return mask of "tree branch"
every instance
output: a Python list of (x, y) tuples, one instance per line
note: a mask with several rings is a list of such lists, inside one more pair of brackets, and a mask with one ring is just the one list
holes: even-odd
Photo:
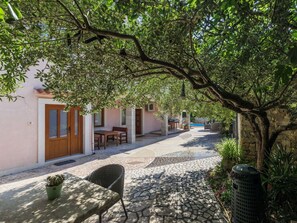
[(283, 132), (288, 131), (297, 130), (297, 123), (289, 123), (288, 125), (284, 126), (282, 126), (278, 127), (278, 129), (272, 132), (270, 138), (269, 137), (269, 142), (272, 146), (274, 144), (278, 136)]
[(84, 14), (82, 9), (78, 3), (77, 0), (74, 0), (75, 3), (77, 7), (81, 14), (85, 24), (87, 27), (90, 27), (90, 24), (88, 19), (86, 15)]
[(153, 75), (160, 74), (170, 74), (167, 72), (161, 71), (157, 71), (155, 72), (150, 72), (142, 74), (134, 75), (136, 74), (131, 73), (132, 77), (135, 78), (139, 78), (140, 77)]
[(184, 77), (175, 73), (175, 72), (168, 68), (167, 69), (169, 72), (171, 74), (177, 78), (181, 80), (185, 78)]
[(73, 19), (78, 27), (78, 28), (82, 29), (83, 28), (80, 22), (74, 15), (67, 7), (62, 1), (58, 0), (57, 1), (64, 9)]
[[(132, 69), (130, 74), (134, 74), (138, 73), (145, 72), (158, 69), (162, 69), (164, 67), (150, 67), (152, 68), (147, 68), (147, 69), (132, 71)], [(166, 73), (168, 73), (167, 71)]]
[(268, 110), (278, 105), (280, 100), (281, 100), (284, 95), (291, 84), (297, 77), (297, 71), (296, 71), (291, 78), (290, 81), (289, 81), (281, 92), (279, 96), (276, 99), (266, 103), (261, 107), (265, 110)]
[[(191, 76), (190, 74), (183, 69), (172, 63), (156, 59), (153, 59), (146, 55), (137, 37), (133, 35), (125, 34), (113, 31), (107, 30), (103, 30), (95, 28), (91, 26), (87, 27), (83, 27), (82, 29), (93, 33), (97, 35), (108, 37), (115, 39), (119, 39), (132, 41), (135, 45), (138, 52), (139, 56), (131, 56), (135, 59), (139, 59), (144, 63), (148, 63), (158, 65), (171, 70), (172, 71), (185, 77), (190, 82), (194, 89), (209, 88), (211, 93), (217, 97), (222, 104), (231, 109), (237, 112), (251, 111), (255, 108), (254, 104), (241, 98), (241, 97), (232, 93), (228, 92), (216, 84), (212, 82), (208, 76), (206, 70), (196, 71), (194, 72), (203, 79), (202, 84), (197, 84), (195, 80)], [(60, 3), (75, 20), (78, 21), (74, 15), (61, 3)], [(56, 0), (59, 2), (61, 0)], [(253, 111), (256, 113), (257, 111)]]
[(256, 116), (251, 114), (243, 114), (249, 122), (252, 128), (254, 133), (256, 134), (255, 136), (255, 138), (256, 136), (261, 143), (262, 139), (261, 131), (258, 124), (256, 122)]

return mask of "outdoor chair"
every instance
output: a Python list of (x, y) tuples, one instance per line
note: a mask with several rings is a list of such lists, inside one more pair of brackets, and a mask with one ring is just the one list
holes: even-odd
[[(124, 210), (126, 218), (128, 218), (127, 212), (122, 198), (123, 196), (124, 184), (124, 180), (125, 170), (123, 166), (118, 164), (110, 164), (97, 169), (90, 174), (85, 179), (91, 182), (113, 191), (119, 194), (120, 196), (120, 200)], [(102, 215), (102, 214), (115, 204), (117, 201), (116, 202), (109, 205), (106, 209), (102, 210), (99, 214), (99, 222), (101, 223)]]
[(94, 147), (98, 147), (96, 148), (100, 149), (101, 137), (100, 136), (95, 134), (94, 137)]
[[(114, 131), (118, 132), (118, 139), (120, 144), (122, 144), (124, 142), (128, 143), (128, 128), (124, 127), (115, 127), (115, 125), (112, 129), (112, 131)], [(115, 140), (115, 137), (113, 136), (108, 136), (107, 139), (108, 142), (110, 139)]]

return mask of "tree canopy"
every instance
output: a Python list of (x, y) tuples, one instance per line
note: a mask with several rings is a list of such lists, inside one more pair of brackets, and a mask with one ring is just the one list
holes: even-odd
[[(57, 98), (71, 105), (78, 105), (85, 109), (89, 103), (96, 109), (106, 106), (116, 99), (125, 96), (138, 84), (143, 84), (144, 80), (153, 79), (167, 84), (162, 78), (173, 78), (187, 81), (194, 90), (204, 95), (209, 101), (219, 103), (224, 107), (244, 115), (252, 125), (258, 143), (258, 167), (262, 168), (264, 159), (270, 152), (272, 146), (280, 132), (297, 128), (295, 120), (296, 97), (297, 33), (297, 0), (230, 1), (216, 0), (167, 0), (153, 1), (84, 0), (16, 1), (3, 1), (0, 7), (1, 30), (6, 30), (0, 34), (1, 48), (1, 70), (6, 73), (1, 76), (1, 96), (9, 95), (15, 88), (17, 81), (22, 80), (27, 66), (36, 62), (38, 58), (46, 59), (50, 65), (45, 71), (40, 71), (38, 75)], [(270, 122), (267, 112), (276, 107), (286, 108), (292, 115), (291, 121), (275, 130), (270, 130)]]

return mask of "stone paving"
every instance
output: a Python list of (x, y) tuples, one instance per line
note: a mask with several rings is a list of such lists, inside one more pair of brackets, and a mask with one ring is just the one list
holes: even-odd
[[(118, 147), (107, 148), (106, 150), (96, 151), (95, 155), (82, 158), (77, 160), (75, 164), (69, 164), (63, 167), (49, 166), (29, 171), (0, 178), (0, 183), (4, 187), (12, 187), (37, 178), (45, 178), (46, 174), (54, 172), (68, 172), (80, 176), (85, 176), (93, 170), (101, 166), (111, 163), (118, 163), (124, 165), (126, 170), (125, 181), (124, 201), (128, 212), (128, 219), (126, 219), (120, 202), (119, 202), (111, 208), (103, 216), (103, 222), (108, 223), (133, 222), (137, 223), (202, 222), (226, 222), (219, 206), (210, 188), (205, 179), (206, 172), (221, 160), (214, 148), (214, 144), (221, 138), (218, 134), (211, 133), (200, 128), (194, 128), (191, 131), (172, 136), (168, 138), (151, 136), (141, 139), (135, 145), (124, 144)], [(88, 223), (98, 222), (98, 216), (94, 216), (84, 221)]]
[[(155, 167), (142, 170), (136, 170), (128, 172), (127, 176), (124, 200), (128, 213), (129, 218), (125, 219), (124, 213), (122, 207), (119, 203), (110, 209), (103, 217), (103, 222), (145, 222), (149, 223), (186, 222), (225, 222), (223, 215), (217, 202), (209, 186), (205, 180), (205, 175), (208, 169), (215, 163), (219, 161), (219, 157), (213, 157), (204, 159), (185, 162), (181, 163)], [(93, 222), (95, 218), (87, 222)]]

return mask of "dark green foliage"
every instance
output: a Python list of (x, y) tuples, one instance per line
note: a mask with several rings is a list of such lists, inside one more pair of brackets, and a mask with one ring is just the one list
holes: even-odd
[(287, 151), (284, 147), (277, 145), (274, 149), (271, 155), (269, 163), (269, 168), (264, 178), (263, 183), (267, 184), (267, 189), (268, 211), (270, 215), (279, 220), (283, 220), (285, 222), (290, 219), (297, 218), (297, 159), (296, 155), (291, 151)]

